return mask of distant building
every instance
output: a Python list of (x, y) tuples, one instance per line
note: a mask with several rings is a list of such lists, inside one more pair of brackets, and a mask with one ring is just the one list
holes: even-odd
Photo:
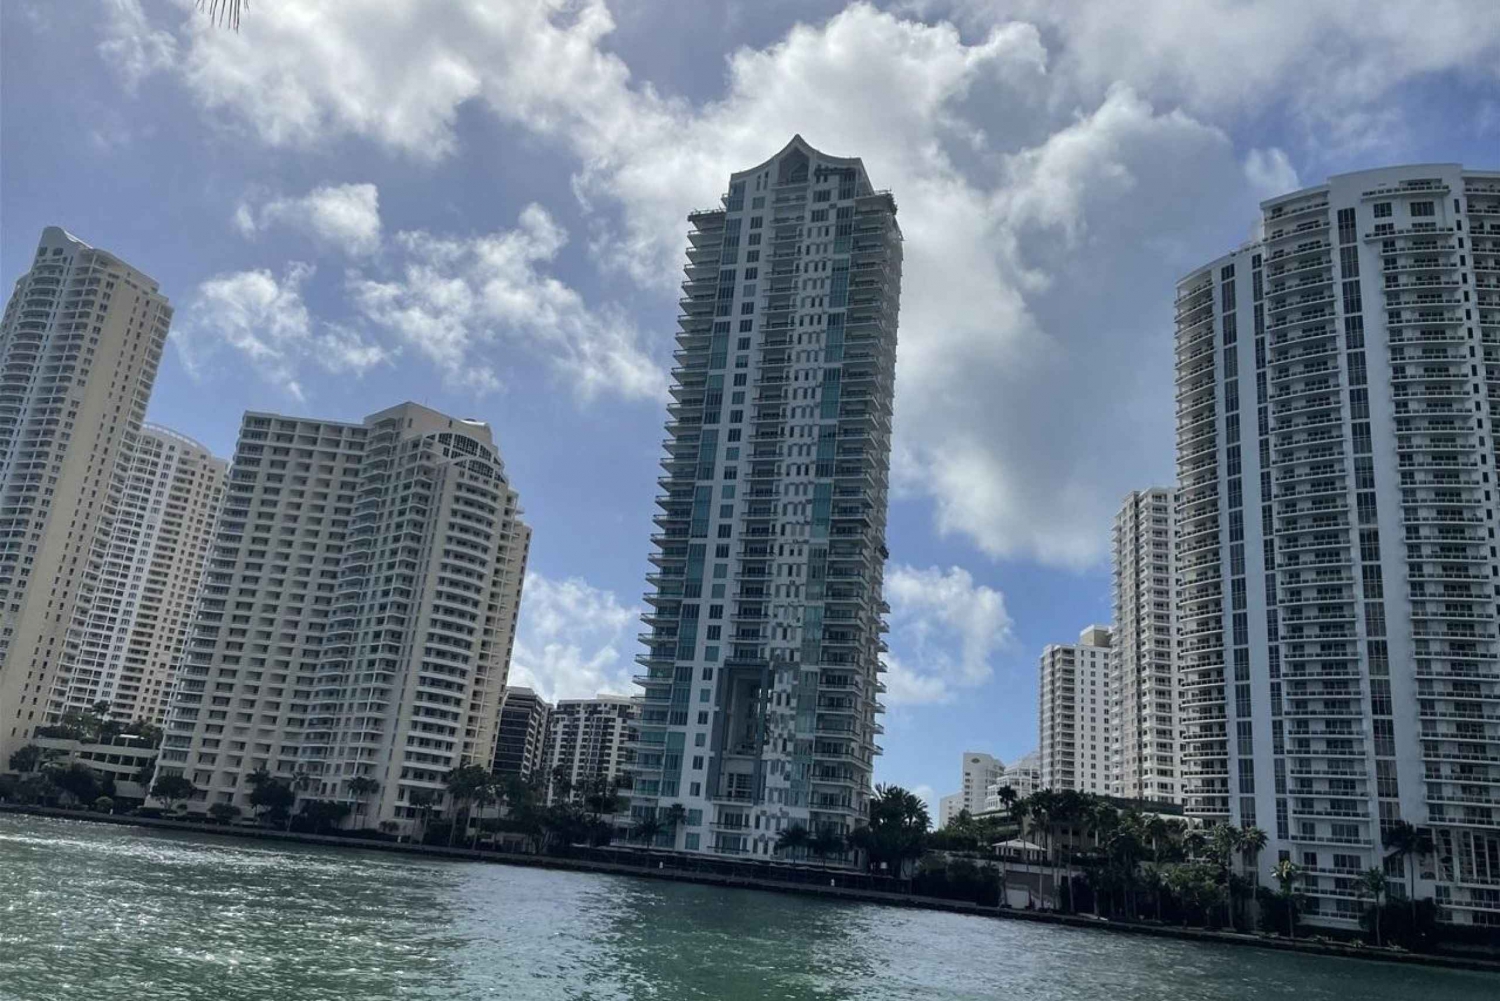
[(1000, 788), (1009, 787), (1014, 791), (1017, 799), (1025, 799), (1042, 788), (1039, 752), (1033, 751), (1012, 764), (1005, 767), (999, 779), (987, 786), (983, 810), (990, 811), (1001, 809), (1004, 805), (999, 794)]
[[(639, 703), (625, 696), (602, 694), (592, 699), (559, 700), (550, 718), (546, 764), (548, 777), (550, 781), (561, 772), (575, 797), (583, 784), (597, 776), (613, 781), (626, 773), (627, 743), (633, 738), (640, 711)], [(549, 792), (549, 802), (557, 802), (558, 790), (555, 785)]]
[(961, 784), (959, 793), (940, 799), (940, 826), (946, 826), (947, 821), (965, 809), (972, 815), (982, 812), (987, 788), (1003, 774), (1004, 768), (1003, 762), (988, 753), (973, 751), (964, 751), (961, 760)]
[(1046, 647), (1040, 659), (1039, 714), (1040, 779), (1042, 787), (1058, 791), (1071, 790), (1100, 794), (1108, 794), (1109, 764), (1108, 723), (1109, 701), (1109, 674), (1112, 634), (1108, 627), (1096, 625), (1084, 629), (1077, 644), (1054, 644)]
[(496, 775), (517, 777), (525, 781), (544, 774), (548, 751), (548, 737), (552, 707), (531, 689), (523, 687), (507, 687), (502, 700), (492, 770)]
[(1176, 705), (1174, 581), (1175, 491), (1166, 487), (1131, 492), (1123, 503), (1113, 526), (1113, 577), (1114, 619), (1110, 674), (1109, 740), (1110, 744), (1110, 793), (1115, 796), (1173, 802), (1178, 801)]

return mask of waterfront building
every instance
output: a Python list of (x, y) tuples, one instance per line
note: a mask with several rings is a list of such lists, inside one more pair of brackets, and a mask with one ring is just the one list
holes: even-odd
[[(353, 423), (250, 412), (244, 416), (208, 569), (172, 702), (157, 773), (186, 775), (201, 791), (192, 810), (226, 802), (250, 811), (251, 775), (262, 769), (292, 785), (301, 798), (352, 803), (359, 827), (394, 821), (412, 832), (424, 814), (412, 794), (443, 796), (446, 772), (463, 765), (490, 766), (501, 697), (507, 674), (530, 537), (489, 427), (407, 402)], [(374, 793), (349, 789), (357, 777), (377, 783)]]
[(183, 654), (225, 486), (228, 464), (199, 443), (163, 427), (146, 424), (129, 467), (113, 533), (105, 550), (96, 594), (81, 622), (77, 675), (91, 679), (71, 693), (74, 705), (106, 701), (117, 718), (163, 725), (172, 683)]
[(1076, 644), (1048, 644), (1040, 658), (1039, 711), (1039, 763), (1041, 788), (1057, 791), (1071, 790), (1106, 795), (1109, 790), (1109, 682), (1112, 633), (1108, 626), (1092, 625), (1083, 630)]
[(627, 779), (630, 750), (640, 712), (640, 704), (628, 697), (601, 693), (596, 698), (559, 700), (549, 719), (546, 756), (547, 773), (549, 780), (549, 802), (560, 802), (562, 789), (566, 788), (570, 797), (581, 798), (589, 781), (600, 780), (611, 783)]
[(1168, 487), (1132, 491), (1125, 499), (1112, 527), (1114, 619), (1109, 691), (1110, 794), (1117, 797), (1170, 802), (1178, 801), (1174, 648), (1175, 571), (1173, 567), (1175, 491)]
[(778, 832), (793, 826), (845, 834), (866, 816), (879, 724), (885, 602), (882, 596), (893, 387), (902, 248), (894, 198), (873, 188), (860, 159), (829, 157), (797, 137), (767, 162), (732, 175), (720, 207), (693, 212), (664, 458), (646, 624), (642, 705), (631, 812), (637, 818), (681, 804), (689, 820), (675, 829), (676, 848), (727, 855), (771, 855)]
[(1000, 789), (1007, 787), (1013, 790), (1017, 799), (1024, 799), (1042, 788), (1041, 781), (1040, 756), (1038, 751), (1033, 751), (1005, 767), (999, 779), (987, 787), (983, 809), (988, 812), (1003, 808), (1004, 804), (1000, 797)]
[(939, 825), (946, 826), (949, 820), (966, 809), (971, 815), (979, 814), (985, 807), (985, 798), (988, 787), (998, 782), (1004, 771), (1004, 763), (993, 756), (983, 752), (964, 751), (961, 758), (961, 787), (959, 793), (941, 798)]
[(1500, 926), (1500, 649), (1496, 635), (1496, 421), (1500, 416), (1500, 174), (1428, 163), (1348, 174), (1262, 203), (1261, 237), (1182, 278), (1176, 296), (1179, 720), (1182, 794), (1186, 813), (1206, 822), (1261, 826), (1271, 838), (1259, 861), (1262, 884), (1279, 856), (1303, 866), (1308, 920), (1352, 928), (1367, 905), (1355, 885), (1360, 872), (1382, 864), (1399, 876), (1407, 861), (1387, 855), (1381, 837), (1399, 819), (1431, 831), (1437, 852), (1416, 862), (1416, 894), (1436, 899), (1441, 921)]
[(491, 770), (495, 775), (513, 777), (526, 781), (545, 775), (549, 748), (549, 730), (552, 707), (531, 688), (508, 686), (503, 693), (496, 733), (496, 741)]
[(70, 709), (83, 709), (104, 696), (104, 669), (80, 658), (82, 633), (99, 589), (173, 310), (155, 281), (110, 253), (91, 247), (57, 227), (45, 228), (29, 271), (18, 279), (0, 322), (0, 761)]

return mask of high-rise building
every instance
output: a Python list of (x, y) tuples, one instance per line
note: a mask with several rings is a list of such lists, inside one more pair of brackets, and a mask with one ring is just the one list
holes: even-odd
[(1175, 573), (1173, 568), (1175, 491), (1165, 487), (1130, 492), (1115, 520), (1113, 530), (1113, 574), (1114, 618), (1110, 689), (1110, 793), (1116, 797), (1178, 802), (1174, 636)]
[(902, 247), (893, 196), (873, 188), (859, 159), (827, 157), (796, 137), (769, 161), (732, 175), (721, 207), (692, 213), (669, 421), (646, 622), (642, 709), (632, 806), (636, 818), (681, 803), (691, 821), (676, 828), (677, 848), (728, 855), (771, 854), (778, 832), (791, 826), (847, 832), (865, 817), (879, 725), (883, 595), (890, 432)]
[(1039, 699), (1039, 750), (1041, 787), (1056, 791), (1073, 790), (1103, 795), (1109, 793), (1109, 689), (1112, 634), (1108, 627), (1093, 624), (1082, 631), (1076, 644), (1048, 644), (1040, 658)]
[(224, 491), (228, 462), (214, 457), (204, 445), (164, 428), (148, 424), (140, 435), (114, 529), (105, 552), (97, 592), (81, 625), (77, 675), (90, 679), (70, 692), (70, 702), (78, 706), (108, 700), (116, 717), (163, 724), (171, 686), (182, 657)]
[(1352, 927), (1365, 907), (1354, 883), (1360, 871), (1384, 864), (1399, 873), (1381, 840), (1398, 818), (1432, 832), (1437, 852), (1417, 864), (1417, 895), (1435, 897), (1442, 921), (1500, 925), (1500, 675), (1497, 639), (1496, 468), (1500, 388), (1500, 263), (1500, 173), (1429, 164), (1353, 173), (1263, 203), (1261, 238), (1194, 271), (1179, 283), (1176, 304), (1179, 523), (1177, 552), (1180, 758), (1185, 811), (1206, 821), (1261, 826), (1271, 838), (1260, 862), (1262, 883), (1279, 856), (1303, 866), (1309, 920)]
[(549, 743), (549, 730), (552, 707), (530, 688), (507, 686), (502, 698), (495, 747), (491, 769), (496, 775), (513, 776), (525, 781), (546, 775)]
[[(413, 824), (421, 811), (409, 799), (417, 789), (443, 796), (445, 773), (464, 764), (491, 764), (501, 695), (506, 680), (529, 538), (489, 427), (407, 402), (353, 424), (250, 412), (244, 418), (186, 657), (173, 694), (158, 774), (183, 774), (204, 791), (193, 810), (224, 801), (249, 811), (249, 775), (261, 769), (287, 781), (304, 797), (355, 803), (360, 827), (391, 821)], [(357, 795), (348, 786), (355, 777), (376, 781), (379, 791)]]
[(103, 672), (80, 662), (80, 631), (98, 591), (172, 313), (156, 282), (108, 252), (92, 248), (57, 227), (45, 228), (30, 270), (18, 280), (0, 323), (0, 762), (43, 725), (56, 722), (70, 706), (82, 706), (99, 688)]
[(624, 696), (601, 694), (591, 699), (559, 700), (550, 717), (545, 758), (548, 779), (552, 784), (549, 790), (549, 801), (557, 801), (562, 787), (555, 781), (560, 776), (565, 782), (571, 796), (580, 796), (590, 780), (600, 778), (610, 781), (625, 777), (629, 770), (629, 746), (641, 708), (635, 700)]

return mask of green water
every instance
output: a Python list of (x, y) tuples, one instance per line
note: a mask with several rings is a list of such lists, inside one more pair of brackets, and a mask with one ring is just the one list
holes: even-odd
[(1232, 999), (1459, 1001), (1500, 998), (1500, 977), (1173, 942), (988, 919), (633, 879), (211, 838), (0, 814), (0, 997), (8, 1001), (93, 1001), (97, 999), (322, 1001), (326, 999), (715, 999), (918, 1001), (958, 999), (1217, 1001)]

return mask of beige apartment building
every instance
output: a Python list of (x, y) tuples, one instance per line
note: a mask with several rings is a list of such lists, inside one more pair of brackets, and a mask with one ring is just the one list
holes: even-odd
[[(252, 412), (245, 415), (187, 652), (171, 704), (158, 774), (183, 774), (203, 792), (190, 806), (196, 812), (223, 801), (250, 811), (248, 777), (259, 768), (293, 784), (301, 798), (351, 802), (356, 810), (355, 827), (391, 822), (413, 829), (421, 812), (411, 797), (420, 789), (443, 797), (445, 773), (464, 764), (490, 765), (513, 640), (530, 537), (489, 427), (406, 402), (353, 424)], [(354, 778), (373, 779), (379, 791), (358, 796), (348, 788)]]
[(1074, 790), (1102, 795), (1109, 793), (1109, 670), (1113, 633), (1107, 626), (1095, 625), (1082, 630), (1077, 644), (1050, 644), (1044, 650), (1039, 663), (1039, 747), (1041, 788), (1059, 791)]
[(173, 313), (155, 281), (108, 252), (93, 248), (55, 226), (44, 229), (31, 269), (18, 280), (0, 323), (0, 761), (33, 737), (36, 727), (57, 721), (70, 704), (77, 704), (105, 684), (105, 669), (82, 656), (86, 622), (104, 587), (104, 571), (135, 456), (141, 442), (143, 420)]
[(129, 471), (116, 525), (106, 549), (98, 594), (81, 623), (78, 681), (67, 693), (68, 708), (84, 708), (98, 701), (110, 702), (114, 717), (163, 724), (172, 682), (182, 657), (225, 486), (228, 461), (214, 457), (204, 445), (160, 426), (145, 425)]

